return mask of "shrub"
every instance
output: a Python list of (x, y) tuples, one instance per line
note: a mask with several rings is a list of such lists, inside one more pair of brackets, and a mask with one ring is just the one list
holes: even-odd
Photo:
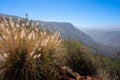
[(65, 42), (65, 43), (68, 50), (67, 49), (68, 54), (67, 52), (68, 56), (67, 54), (67, 60), (66, 64), (70, 66), (73, 70), (81, 75), (85, 76), (88, 75), (96, 75), (97, 74), (97, 70), (95, 62), (94, 57), (87, 48), (83, 47), (82, 43), (75, 41), (76, 40), (70, 41), (71, 40)]
[(99, 64), (99, 70), (98, 68), (99, 73), (103, 78), (103, 80), (120, 80), (120, 75), (119, 77), (120, 71), (120, 64), (118, 59), (117, 58), (118, 61), (116, 61), (116, 58), (112, 58), (101, 56), (97, 56), (97, 57), (99, 61), (98, 60)]
[(59, 63), (58, 61), (60, 60), (63, 54), (61, 54), (62, 45), (62, 41), (63, 40), (59, 39), (59, 34), (60, 33), (56, 32), (52, 34), (48, 34), (47, 31), (40, 30), (37, 23), (34, 23), (27, 21), (13, 19), (11, 18), (7, 19), (3, 17), (1, 18), (0, 19), (0, 71), (1, 79), (4, 80), (40, 80), (38, 79), (45, 80), (52, 80), (52, 78), (58, 80), (59, 76), (60, 76), (57, 70), (54, 65), (56, 64), (54, 63)]

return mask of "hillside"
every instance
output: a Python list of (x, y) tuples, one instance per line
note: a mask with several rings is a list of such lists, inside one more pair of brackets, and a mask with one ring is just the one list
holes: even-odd
[(60, 32), (62, 38), (71, 39), (75, 39), (84, 43), (85, 44), (90, 46), (91, 45), (96, 45), (96, 43), (91, 37), (87, 35), (83, 32), (79, 30), (73, 25), (71, 23), (63, 22), (49, 22), (37, 21), (40, 23), (40, 27), (42, 28), (46, 28), (45, 29), (50, 31), (53, 32), (57, 31)]
[(115, 47), (120, 49), (120, 31), (101, 31), (93, 30), (91, 31), (87, 31), (87, 34), (92, 37), (95, 41), (101, 44), (102, 44)]
[[(101, 55), (108, 56), (114, 56), (114, 54), (117, 50), (117, 49), (112, 47), (99, 44), (96, 42), (89, 36), (75, 27), (75, 26), (70, 23), (64, 22), (47, 22), (36, 20), (35, 21), (35, 22), (39, 22), (40, 23), (40, 27), (43, 28), (44, 28), (52, 32), (58, 31), (59, 33), (60, 31), (60, 37), (66, 39), (74, 39), (79, 41), (85, 44), (85, 46), (86, 46), (91, 49), (96, 53), (103, 54)], [(3, 15), (5, 14), (0, 14), (0, 16), (11, 17), (13, 17), (15, 19), (19, 18), (22, 19), (24, 19), (16, 16)]]

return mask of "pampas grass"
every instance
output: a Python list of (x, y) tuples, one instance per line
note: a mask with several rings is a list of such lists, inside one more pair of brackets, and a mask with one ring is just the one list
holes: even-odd
[[(52, 58), (59, 58), (61, 45), (62, 40), (59, 39), (59, 34), (60, 33), (56, 32), (52, 34), (48, 34), (47, 31), (43, 30), (41, 30), (37, 27), (39, 26), (38, 23), (32, 23), (28, 21), (21, 21), (20, 19), (16, 20), (11, 18), (8, 19), (3, 17), (1, 18), (0, 19), (0, 74), (2, 75), (1, 79), (4, 80), (37, 80), (39, 75), (40, 75), (38, 70), (39, 66), (41, 66), (39, 62), (40, 62), (40, 59), (42, 64), (42, 58), (44, 57), (43, 61), (46, 59), (44, 58), (48, 58), (48, 56), (52, 55)], [(49, 52), (54, 51), (51, 53)], [(50, 61), (49, 62), (50, 64)]]

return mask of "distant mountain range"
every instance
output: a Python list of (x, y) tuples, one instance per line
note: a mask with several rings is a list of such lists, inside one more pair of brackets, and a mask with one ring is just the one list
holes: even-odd
[[(108, 46), (99, 44), (95, 41), (89, 36), (85, 33), (76, 28), (75, 26), (70, 23), (64, 22), (47, 22), (36, 20), (33, 21), (41, 23), (40, 24), (40, 28), (43, 28), (52, 32), (58, 31), (59, 33), (60, 31), (61, 36), (60, 34), (61, 38), (68, 39), (74, 39), (80, 41), (85, 44), (85, 46), (89, 47), (90, 48), (95, 52), (93, 53), (98, 53), (105, 56), (110, 56), (110, 57), (114, 56), (114, 53), (119, 50), (115, 48), (107, 45)], [(25, 18), (16, 17), (18, 16), (12, 16), (8, 15), (0, 14), (0, 16), (11, 17), (16, 18), (14, 19), (18, 18), (23, 19)]]
[(90, 36), (93, 38), (91, 39), (93, 39), (97, 42), (101, 44), (102, 44), (110, 46), (115, 47), (120, 49), (120, 31), (107, 31), (95, 30), (91, 30), (93, 31), (89, 31), (85, 32)]

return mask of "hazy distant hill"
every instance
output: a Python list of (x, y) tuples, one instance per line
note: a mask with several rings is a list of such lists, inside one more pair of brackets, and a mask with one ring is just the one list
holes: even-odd
[[(52, 31), (56, 31), (60, 32), (61, 35), (60, 36), (65, 39), (75, 39), (84, 43), (85, 45), (86, 46), (92, 49), (95, 53), (99, 53), (106, 56), (115, 56), (112, 54), (114, 54), (116, 50), (117, 49), (109, 46), (105, 46), (97, 43), (89, 36), (75, 27), (70, 23), (62, 22), (46, 22), (37, 20), (34, 22), (39, 22), (40, 23), (40, 27), (43, 28), (47, 29), (48, 30), (54, 32)], [(9, 17), (9, 15), (5, 15), (1, 14), (0, 16), (4, 16)], [(14, 18), (19, 18), (21, 17), (11, 16)], [(21, 19), (23, 19), (22, 17)]]
[(102, 44), (115, 47), (120, 49), (120, 31), (101, 31), (93, 30), (91, 31), (87, 31), (87, 34), (92, 37), (95, 41), (101, 44)]

